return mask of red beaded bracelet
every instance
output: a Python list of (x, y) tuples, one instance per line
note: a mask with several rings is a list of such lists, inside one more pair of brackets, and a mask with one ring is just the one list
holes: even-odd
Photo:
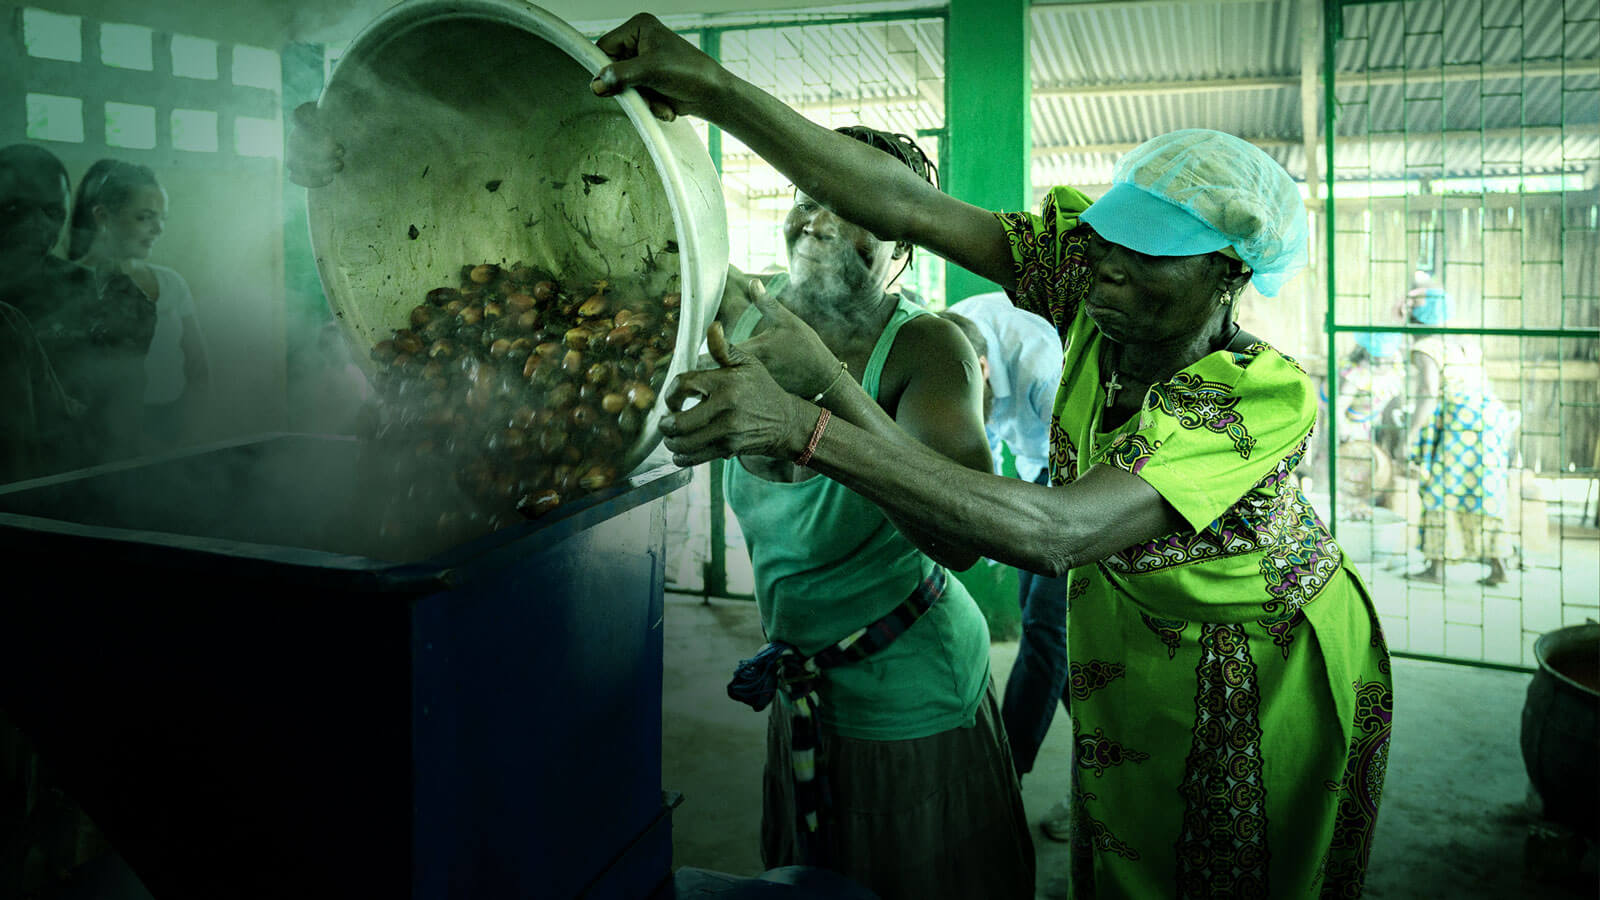
[(832, 415), (830, 410), (824, 407), (821, 411), (816, 425), (811, 435), (808, 443), (802, 454), (795, 460), (795, 464), (803, 467), (808, 465), (824, 431)]

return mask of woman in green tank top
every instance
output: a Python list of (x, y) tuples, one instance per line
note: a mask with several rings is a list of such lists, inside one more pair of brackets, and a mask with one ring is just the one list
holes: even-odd
[[(765, 865), (817, 864), (848, 875), (884, 898), (1030, 898), (1033, 894), (1033, 851), (988, 669), (989, 632), (971, 596), (943, 567), (967, 568), (976, 556), (950, 552), (836, 482), (790, 461), (753, 456), (733, 459), (725, 469), (726, 494), (750, 549), (763, 628), (772, 644), (745, 667), (757, 682), (771, 670), (784, 689), (740, 697), (760, 709), (777, 694), (770, 717), (762, 832)], [(841, 362), (806, 394), (827, 398), (833, 415), (867, 430), (903, 430), (961, 465), (987, 472), (989, 457), (981, 416), (982, 383), (970, 345), (954, 326), (885, 290), (909, 262), (910, 247), (879, 240), (798, 192), (783, 227), (791, 268), (764, 287), (734, 271), (714, 328), (759, 349), (772, 315), (799, 315)], [(928, 178), (934, 171), (909, 138), (854, 128), (840, 130), (898, 158)]]

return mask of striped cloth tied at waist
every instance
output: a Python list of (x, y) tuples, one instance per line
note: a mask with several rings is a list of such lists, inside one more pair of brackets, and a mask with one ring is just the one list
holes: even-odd
[(825, 670), (867, 658), (888, 646), (936, 604), (945, 591), (945, 571), (937, 565), (893, 611), (808, 657), (792, 645), (779, 641), (770, 642), (752, 658), (741, 660), (727, 689), (729, 697), (760, 711), (766, 708), (781, 689), (791, 702), (791, 755), (801, 856), (808, 865), (822, 865), (819, 814), (829, 807), (830, 797), (826, 778), (815, 771), (819, 735), (815, 714), (820, 702), (816, 689)]

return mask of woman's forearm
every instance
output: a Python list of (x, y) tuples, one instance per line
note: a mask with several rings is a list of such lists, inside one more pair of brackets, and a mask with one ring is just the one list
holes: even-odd
[(735, 136), (792, 182), (796, 188), (843, 218), (865, 228), (879, 239), (915, 243), (1006, 288), (1015, 282), (1009, 246), (998, 220), (988, 211), (955, 199), (934, 187), (893, 156), (853, 138), (818, 125), (755, 86), (728, 73), (727, 100), (709, 114), (710, 120)]
[[(896, 440), (863, 429), (847, 421), (836, 420), (828, 426), (813, 453), (810, 467), (855, 491), (884, 510), (894, 522), (913, 522), (926, 539), (952, 552), (976, 558), (982, 556), (1034, 572), (1056, 576), (1091, 557), (1090, 541), (1062, 510), (1062, 491), (970, 469), (907, 437)], [(793, 447), (796, 456), (805, 447)]]
[[(853, 380), (845, 378), (838, 387), (823, 397), (822, 402), (840, 420), (888, 441), (911, 440), (888, 413)], [(920, 526), (919, 521), (880, 504), (880, 508), (900, 532), (920, 550), (941, 564), (955, 571), (963, 571), (976, 563), (981, 554), (951, 542), (943, 535)], [(987, 458), (982, 471), (989, 471)], [(976, 461), (958, 461), (970, 466)]]
[(885, 241), (911, 238), (905, 195), (934, 190), (895, 158), (855, 139), (815, 123), (762, 90), (729, 73), (728, 102), (719, 105), (710, 119), (733, 135), (790, 179), (797, 189), (815, 199), (840, 216), (863, 227)]

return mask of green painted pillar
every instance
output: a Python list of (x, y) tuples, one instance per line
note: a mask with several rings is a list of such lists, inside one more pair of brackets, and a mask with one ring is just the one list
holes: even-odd
[[(290, 182), (285, 174), (283, 182), (283, 257), (284, 261), (286, 365), (286, 393), (290, 412), (307, 408), (307, 403), (322, 387), (314, 382), (318, 367), (316, 344), (318, 329), (331, 318), (323, 292), (311, 245), (307, 219), (306, 189)], [(300, 104), (318, 100), (324, 85), (324, 48), (321, 44), (291, 43), (281, 50), (282, 88), (281, 97), (285, 139), (293, 128), (293, 112)], [(298, 428), (300, 423), (291, 421), (290, 428)]]
[[(996, 212), (1026, 209), (1031, 199), (1030, 171), (1031, 141), (1029, 42), (1029, 0), (950, 0), (947, 32), (946, 107), (948, 157), (941, 168), (948, 194)], [(946, 302), (953, 303), (972, 295), (997, 289), (993, 284), (954, 265), (946, 265)]]

